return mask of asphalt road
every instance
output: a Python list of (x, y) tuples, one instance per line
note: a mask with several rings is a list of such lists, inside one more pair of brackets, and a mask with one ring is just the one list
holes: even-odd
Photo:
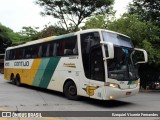
[[(21, 86), (23, 87), (18, 87), (5, 80), (4, 79), (2, 74), (0, 74), (0, 111), (160, 111), (160, 92), (156, 91), (140, 92), (138, 95), (130, 97), (117, 100), (109, 101), (103, 101), (86, 98), (82, 98), (78, 101), (69, 100), (61, 93), (53, 91), (38, 88), (25, 85)], [(82, 119), (89, 120), (104, 120), (108, 119), (118, 120), (122, 119), (127, 120), (131, 120), (131, 119), (135, 120), (135, 117), (107, 117), (109, 118), (104, 117), (65, 117), (61, 116), (63, 117), (50, 118), (52, 117), (46, 118), (12, 118), (12, 120), (65, 120), (78, 120)], [(153, 120), (160, 120), (160, 118), (156, 117), (136, 117), (136, 119)], [(0, 118), (0, 120), (8, 120), (8, 118)]]

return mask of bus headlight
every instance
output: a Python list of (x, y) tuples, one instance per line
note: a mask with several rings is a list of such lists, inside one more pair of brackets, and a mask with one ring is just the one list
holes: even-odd
[(105, 86), (108, 86), (114, 88), (119, 88), (119, 85), (115, 83), (111, 83), (107, 82), (106, 81)]
[(108, 86), (115, 88), (119, 88), (119, 85), (114, 83), (110, 83), (110, 85)]

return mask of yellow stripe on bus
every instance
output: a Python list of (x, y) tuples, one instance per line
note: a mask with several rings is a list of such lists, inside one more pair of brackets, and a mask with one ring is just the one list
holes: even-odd
[(25, 74), (28, 74), (29, 79), (25, 80), (25, 83), (29, 85), (32, 85), (32, 83), (37, 72), (42, 59), (35, 59), (32, 64), (32, 65), (31, 69), (26, 71), (27, 73)]

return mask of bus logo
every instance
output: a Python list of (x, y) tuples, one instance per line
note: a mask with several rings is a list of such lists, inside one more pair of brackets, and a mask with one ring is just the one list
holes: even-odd
[(100, 88), (98, 86), (94, 87), (96, 86), (88, 86), (85, 88), (82, 89), (86, 91), (86, 92), (89, 96), (93, 96), (94, 95), (94, 91), (98, 88)]

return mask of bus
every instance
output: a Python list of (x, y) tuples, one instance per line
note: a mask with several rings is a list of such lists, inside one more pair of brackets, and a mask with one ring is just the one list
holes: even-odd
[(4, 72), (4, 55), (6, 54), (0, 54), (0, 73), (3, 74)]
[[(138, 93), (140, 85), (140, 78), (138, 75), (138, 64), (147, 62), (147, 52), (142, 49), (134, 48), (132, 42), (128, 36), (112, 31), (107, 30), (103, 29), (89, 29), (76, 32), (58, 36), (54, 36), (25, 43), (25, 44), (7, 48), (5, 53), (4, 76), (5, 79), (10, 81), (18, 86), (25, 84), (42, 88), (44, 88), (56, 91), (63, 92), (66, 97), (73, 100), (77, 99), (81, 96), (102, 100), (108, 100), (131, 96), (135, 95)], [(138, 59), (136, 52), (142, 53), (140, 59)]]

